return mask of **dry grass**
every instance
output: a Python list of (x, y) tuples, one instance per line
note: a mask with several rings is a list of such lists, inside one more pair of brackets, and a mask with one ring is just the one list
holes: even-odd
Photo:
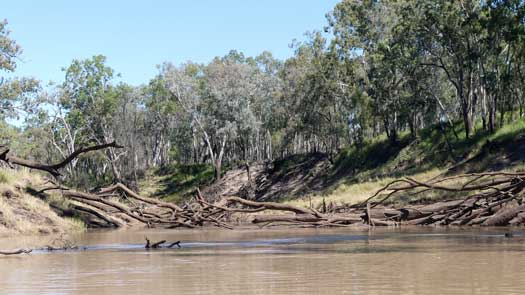
[(84, 224), (77, 220), (59, 217), (54, 211), (52, 211), (47, 203), (26, 193), (26, 188), (34, 184), (43, 183), (42, 177), (35, 173), (31, 173), (28, 169), (12, 170), (0, 169), (0, 235), (6, 236), (16, 234), (44, 234), (72, 232), (76, 232), (84, 230)]
[[(304, 198), (286, 201), (285, 203), (297, 206), (306, 207), (312, 207), (316, 208), (321, 205), (324, 199), (327, 204), (331, 202), (336, 205), (347, 204), (354, 204), (362, 202), (389, 183), (400, 178), (395, 178), (387, 177), (363, 182), (355, 184), (341, 184), (334, 190), (325, 194), (312, 195)], [(419, 194), (414, 196), (406, 195), (397, 196), (389, 200), (386, 204), (391, 204), (402, 205), (411, 202), (428, 202), (437, 201), (445, 199), (455, 199), (464, 197), (463, 193), (455, 193), (439, 191), (428, 191), (423, 194)], [(427, 181), (444, 174), (447, 169), (440, 169), (436, 168), (424, 172), (403, 176), (413, 178), (420, 181)], [(452, 179), (439, 184), (452, 187), (464, 184), (465, 179)], [(502, 169), (501, 171), (512, 172), (525, 171), (525, 165), (519, 164)]]
[[(326, 194), (313, 195), (309, 197), (300, 199), (292, 200), (285, 202), (288, 204), (299, 206), (308, 207), (311, 205), (315, 207), (319, 206), (325, 198), (326, 203), (332, 202), (335, 204), (353, 204), (361, 202), (365, 200), (372, 195), (378, 190), (398, 178), (393, 178), (387, 177), (354, 184), (341, 184), (334, 190)], [(408, 176), (420, 180), (429, 180), (443, 173), (445, 171), (438, 168)]]

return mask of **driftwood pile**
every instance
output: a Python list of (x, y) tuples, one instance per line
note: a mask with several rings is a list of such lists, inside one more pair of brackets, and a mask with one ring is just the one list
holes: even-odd
[[(95, 193), (82, 192), (68, 188), (51, 181), (35, 193), (43, 195), (52, 190), (58, 191), (69, 200), (71, 209), (93, 216), (107, 226), (120, 227), (139, 222), (147, 227), (192, 228), (209, 225), (232, 229), (236, 223), (232, 221), (234, 216), (241, 216), (262, 227), (281, 224), (314, 227), (383, 226), (416, 225), (481, 225), (490, 226), (525, 225), (525, 172), (493, 172), (467, 174), (439, 178), (424, 182), (411, 178), (406, 178), (394, 181), (379, 190), (368, 199), (360, 204), (335, 206), (324, 202), (316, 208), (307, 208), (272, 202), (258, 202), (235, 197), (228, 197), (213, 203), (209, 201), (198, 191), (193, 199), (183, 205), (179, 205), (152, 198), (141, 196), (121, 183), (117, 183), (102, 189)], [(8, 149), (0, 150), (0, 161), (45, 171), (56, 177), (60, 174), (59, 169), (64, 167), (80, 154), (109, 147), (120, 148), (115, 142), (107, 144), (89, 147), (78, 150), (58, 164), (50, 165), (24, 160), (10, 155)], [(396, 198), (415, 199), (416, 195), (434, 195), (440, 193), (440, 201), (398, 207), (394, 206)], [(161, 245), (150, 244), (150, 249)], [(10, 253), (1, 254), (18, 254), (26, 252)]]
[[(493, 172), (466, 174), (439, 178), (425, 182), (410, 178), (406, 178), (394, 181), (382, 188), (361, 204), (335, 206), (324, 202), (317, 208), (307, 208), (272, 202), (258, 202), (235, 197), (226, 198), (213, 203), (208, 201), (198, 191), (193, 199), (181, 206), (154, 198), (141, 196), (121, 183), (117, 183), (93, 193), (81, 192), (58, 185), (51, 181), (52, 185), (43, 188), (36, 193), (43, 194), (51, 190), (59, 190), (62, 195), (71, 201), (71, 209), (93, 216), (108, 226), (119, 227), (138, 222), (150, 227), (160, 226), (192, 228), (207, 225), (212, 225), (227, 228), (234, 228), (231, 221), (234, 214), (248, 216), (252, 223), (261, 225), (288, 224), (317, 227), (366, 225), (371, 226), (408, 225), (482, 225), (493, 226), (525, 224), (525, 203), (523, 205), (525, 184), (525, 172)], [(55, 177), (60, 175), (59, 170), (81, 154), (107, 148), (122, 148), (113, 142), (106, 144), (84, 147), (76, 151), (57, 164), (45, 164), (21, 159), (11, 155), (6, 147), (0, 148), (0, 160), (11, 165), (15, 164), (48, 172)], [(411, 205), (398, 208), (384, 204), (399, 197), (412, 200), (416, 195), (431, 195), (438, 193), (442, 195), (441, 200), (450, 200), (434, 202), (426, 205)], [(265, 214), (253, 214), (265, 211)]]
[[(78, 210), (91, 213), (102, 219), (112, 226), (121, 227), (132, 219), (150, 227), (159, 226), (192, 228), (207, 225), (212, 225), (227, 228), (233, 228), (232, 215), (240, 214), (253, 223), (262, 226), (281, 224), (287, 224), (316, 227), (340, 227), (362, 225), (375, 226), (422, 225), (484, 225), (488, 226), (521, 225), (525, 224), (525, 172), (495, 172), (458, 175), (424, 182), (409, 178), (394, 181), (385, 186), (364, 202), (354, 205), (335, 206), (324, 203), (317, 208), (307, 208), (272, 202), (258, 202), (235, 197), (231, 197), (212, 203), (206, 200), (198, 190), (192, 201), (181, 206), (151, 198), (141, 196), (120, 183), (105, 188), (96, 194), (85, 193), (59, 187), (45, 189), (60, 189), (63, 195), (73, 201)], [(449, 194), (455, 199), (399, 207), (383, 205), (399, 196), (414, 198), (416, 195), (440, 193), (443, 200)]]
[(107, 225), (115, 227), (120, 227), (138, 222), (148, 227), (152, 227), (161, 226), (171, 228), (179, 227), (192, 228), (207, 225), (213, 225), (230, 229), (234, 227), (223, 221), (228, 212), (209, 204), (201, 197), (197, 196), (193, 202), (180, 206), (154, 198), (144, 197), (136, 193), (121, 183), (118, 183), (102, 189), (97, 193), (90, 193), (82, 192), (66, 188), (62, 186), (47, 187), (38, 192), (53, 190), (59, 190), (64, 197), (72, 201), (72, 206), (79, 211), (91, 214), (107, 223)]
[[(461, 195), (459, 199), (443, 202), (437, 202), (426, 205), (413, 206), (397, 209), (397, 213), (384, 212), (381, 220), (386, 221), (390, 220), (411, 225), (424, 225), (428, 224), (441, 225), (482, 225), (489, 226), (524, 225), (524, 220), (522, 214), (525, 210), (523, 203), (525, 196), (525, 172), (510, 173), (506, 172), (493, 172), (491, 173), (473, 173), (447, 177), (424, 182), (409, 178), (394, 181), (380, 190), (365, 202), (370, 209), (369, 223), (373, 223), (378, 214), (372, 209), (389, 199), (402, 194), (408, 194), (411, 198), (419, 194), (439, 192), (443, 194)], [(381, 196), (379, 201), (372, 201)]]
[[(227, 199), (228, 203), (240, 204), (253, 210), (285, 211), (291, 214), (273, 215), (260, 215), (253, 218), (252, 222), (258, 224), (284, 223), (318, 227), (325, 226), (349, 226), (363, 224), (370, 226), (427, 225), (479, 225), (492, 226), (525, 225), (525, 172), (508, 173), (504, 172), (466, 174), (442, 178), (424, 182), (409, 178), (397, 180), (388, 184), (362, 203), (354, 205), (335, 206), (324, 203), (318, 208), (302, 208), (275, 203), (254, 202), (236, 198)], [(411, 205), (397, 208), (393, 206), (383, 206), (386, 202), (401, 196), (413, 198), (417, 195), (440, 193), (442, 200), (448, 193), (452, 196), (451, 200), (433, 202), (429, 204)]]

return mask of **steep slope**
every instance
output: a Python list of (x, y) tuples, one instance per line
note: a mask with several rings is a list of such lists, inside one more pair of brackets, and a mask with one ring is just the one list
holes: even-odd
[(456, 138), (452, 129), (442, 130), (440, 126), (433, 126), (422, 131), (415, 139), (404, 133), (396, 144), (392, 144), (384, 137), (379, 137), (360, 146), (342, 149), (332, 164), (325, 154), (296, 155), (270, 162), (254, 163), (250, 166), (251, 182), (249, 182), (246, 166), (237, 167), (226, 171), (221, 181), (213, 184), (213, 173), (209, 166), (200, 166), (196, 167), (182, 166), (166, 170), (163, 175), (156, 178), (155, 186), (150, 183), (150, 196), (164, 196), (168, 193), (177, 192), (176, 201), (182, 201), (191, 196), (199, 186), (206, 197), (213, 200), (227, 196), (239, 196), (244, 198), (262, 201), (282, 201), (299, 203), (320, 202), (324, 199), (336, 202), (357, 202), (369, 196), (377, 189), (396, 178), (408, 176), (424, 180), (441, 175), (485, 171), (514, 170), (525, 169), (525, 120), (520, 120), (512, 125), (507, 125), (493, 134), (478, 132), (473, 138), (465, 139), (459, 123), (455, 127)]
[(57, 234), (82, 230), (84, 226), (81, 222), (72, 219), (59, 217), (50, 207), (49, 204), (31, 195), (26, 190), (34, 184), (43, 182), (38, 174), (30, 173), (27, 169), (16, 170), (0, 168), (0, 236), (4, 236), (18, 234)]

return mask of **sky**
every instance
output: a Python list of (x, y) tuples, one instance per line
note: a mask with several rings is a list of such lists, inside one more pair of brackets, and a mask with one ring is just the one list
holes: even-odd
[(202, 0), (171, 1), (99, 0), (82, 1), (60, 0), (41, 1), (18, 0), (1, 2), (0, 19), (7, 19), (12, 38), (24, 49), (16, 71), (15, 76), (32, 76), (45, 83), (52, 81), (59, 83), (63, 81), (64, 75), (62, 68), (67, 67), (73, 59), (84, 59), (100, 53), (107, 57), (107, 64), (121, 75), (121, 80), (132, 85), (145, 84), (158, 73), (156, 65), (168, 61), (178, 64), (188, 61), (207, 62), (216, 56), (223, 56), (233, 49), (241, 51), (247, 56), (254, 56), (267, 49), (281, 60), (294, 55), (289, 46), (293, 39), (303, 40), (305, 31), (321, 30), (327, 24), (325, 14), (331, 10), (339, 0)]

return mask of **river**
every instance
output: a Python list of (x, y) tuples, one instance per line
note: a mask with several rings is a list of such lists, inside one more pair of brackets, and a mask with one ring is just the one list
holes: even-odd
[[(369, 231), (341, 229), (302, 229), (184, 230), (100, 231), (86, 233), (73, 237), (77, 244), (86, 246), (85, 250), (61, 252), (34, 251), (32, 254), (0, 257), (0, 294), (268, 294), (525, 294), (525, 274), (522, 269), (525, 262), (525, 230), (513, 229), (514, 237), (504, 237), (505, 229), (480, 229), (410, 228), (405, 229), (376, 229)], [(144, 236), (156, 241), (165, 239), (170, 242), (181, 240), (182, 249), (144, 250)], [(31, 242), (29, 238), (0, 239), (0, 248), (5, 249)], [(40, 241), (48, 238), (39, 236)]]

